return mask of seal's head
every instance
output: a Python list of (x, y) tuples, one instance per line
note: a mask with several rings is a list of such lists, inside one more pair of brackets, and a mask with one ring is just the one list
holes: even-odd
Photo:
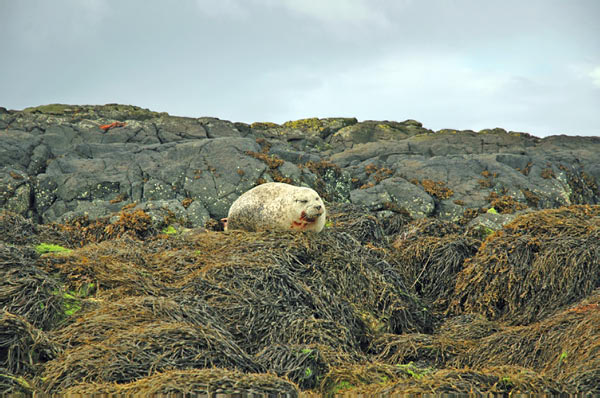
[(302, 188), (298, 187), (294, 192), (291, 199), (294, 210), (294, 217), (290, 226), (291, 229), (298, 230), (302, 230), (320, 232), (324, 226), (326, 218), (326, 210), (323, 202), (317, 192), (310, 188)]

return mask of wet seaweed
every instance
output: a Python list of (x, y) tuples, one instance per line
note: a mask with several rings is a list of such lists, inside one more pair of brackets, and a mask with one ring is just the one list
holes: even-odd
[[(36, 328), (24, 318), (18, 315), (12, 314), (4, 310), (0, 310), (0, 368), (3, 368), (13, 375), (33, 375), (38, 373), (43, 363), (57, 356), (60, 351), (60, 347), (51, 341), (43, 331)], [(4, 381), (16, 380), (7, 376)]]
[(0, 242), (0, 308), (17, 315), (23, 316), (26, 320), (36, 327), (47, 330), (54, 326), (57, 322), (64, 318), (64, 304), (61, 292), (62, 287), (59, 282), (35, 266), (37, 260), (39, 256), (36, 251), (29, 247), (15, 246)]
[[(419, 221), (409, 225), (409, 231), (401, 235), (394, 241), (393, 246), (395, 248), (394, 257), (408, 285), (414, 288), (416, 292), (439, 311), (444, 311), (454, 292), (454, 282), (458, 273), (462, 271), (465, 260), (475, 255), (481, 243), (480, 240), (454, 232), (460, 229), (456, 224), (438, 222), (434, 223)], [(447, 233), (439, 237), (440, 231), (446, 231)], [(433, 225), (439, 228), (432, 230)], [(435, 236), (430, 236), (431, 232)]]
[(4, 368), (0, 367), (0, 395), (5, 396), (19, 396), (30, 395), (36, 390), (32, 385), (27, 379), (22, 376), (12, 374), (11, 372)]
[(14, 245), (20, 245), (38, 243), (38, 234), (39, 230), (38, 225), (31, 220), (14, 213), (4, 210), (0, 210), (0, 241)]
[[(259, 393), (287, 393), (295, 397), (299, 390), (323, 393), (465, 393), (482, 394), (596, 392), (600, 381), (600, 295), (598, 279), (599, 206), (582, 206), (536, 211), (518, 216), (512, 223), (481, 241), (463, 226), (434, 219), (413, 220), (396, 211), (375, 214), (348, 204), (330, 206), (329, 224), (321, 234), (194, 230), (170, 235), (158, 233), (140, 212), (134, 226), (106, 230), (109, 221), (83, 225), (31, 225), (15, 214), (3, 219), (21, 224), (21, 231), (0, 246), (0, 393), (146, 394)], [(72, 249), (61, 253), (38, 254), (33, 248), (44, 241)]]
[(267, 371), (272, 372), (277, 375), (288, 379), (295, 383), (303, 390), (313, 390), (318, 388), (320, 382), (329, 370), (331, 366), (351, 360), (349, 356), (332, 350), (326, 346), (311, 344), (313, 345), (293, 345), (295, 344), (281, 345), (277, 344), (269, 347), (265, 347), (262, 351), (256, 354), (256, 359)]
[(154, 374), (129, 383), (82, 383), (66, 389), (64, 394), (80, 394), (84, 395), (95, 394), (106, 394), (120, 396), (138, 396), (169, 395), (195, 396), (199, 394), (205, 394), (209, 397), (213, 394), (238, 396), (263, 396), (280, 395), (292, 398), (298, 397), (298, 387), (286, 380), (270, 374), (262, 374), (244, 373), (239, 371), (213, 368), (208, 369), (171, 370)]
[(560, 394), (570, 392), (562, 387), (560, 383), (531, 370), (514, 366), (500, 366), (480, 370), (464, 369), (443, 369), (422, 374), (417, 374), (412, 377), (399, 379), (398, 381), (384, 385), (372, 385), (354, 390), (355, 394), (374, 394), (387, 396), (400, 393), (405, 394), (423, 393), (436, 394), (468, 394), (472, 396), (479, 396), (491, 394), (538, 393)]
[(600, 369), (600, 290), (596, 290), (590, 297), (540, 322), (525, 326), (512, 326), (502, 328), (497, 332), (481, 339), (460, 358), (459, 365), (477, 368), (505, 365), (527, 367), (560, 382), (576, 391), (588, 391), (589, 385), (600, 385), (600, 374), (594, 370)]
[(76, 384), (88, 382), (108, 382), (127, 383), (165, 370), (194, 368), (199, 369), (218, 367), (236, 369), (246, 372), (261, 372), (261, 367), (233, 342), (215, 328), (208, 326), (197, 326), (186, 323), (156, 321), (131, 327), (109, 335), (101, 342), (76, 346), (68, 350), (62, 355), (46, 364), (43, 374), (45, 392), (61, 391)]
[(465, 261), (464, 269), (459, 273), (450, 310), (455, 313), (481, 313), (492, 319), (505, 320), (513, 324), (528, 324), (545, 318), (558, 310), (587, 296), (600, 285), (600, 206), (572, 206), (567, 208), (539, 211), (522, 215), (499, 231), (489, 236), (475, 256)]

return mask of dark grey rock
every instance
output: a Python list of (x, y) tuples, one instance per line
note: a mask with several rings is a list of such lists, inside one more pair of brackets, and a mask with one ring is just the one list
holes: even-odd
[(13, 168), (26, 169), (29, 162), (30, 155), (35, 147), (40, 142), (39, 138), (27, 132), (12, 129), (0, 132), (0, 167), (8, 166)]
[(200, 124), (206, 132), (207, 139), (208, 138), (239, 137), (244, 136), (240, 130), (232, 123), (228, 121), (224, 121), (217, 118), (204, 117), (197, 119)]
[(488, 213), (481, 214), (474, 219), (469, 222), (468, 227), (473, 228), (477, 228), (482, 229), (488, 233), (494, 231), (500, 230), (505, 225), (509, 223), (514, 220), (517, 216), (517, 214), (501, 214), (486, 212)]
[(38, 175), (34, 182), (33, 186), (34, 204), (34, 211), (41, 217), (43, 217), (45, 213), (57, 199), (57, 189), (58, 185), (54, 178), (51, 177), (46, 174)]
[(331, 136), (328, 142), (335, 147), (345, 149), (354, 147), (355, 145), (381, 141), (399, 141), (404, 140), (414, 135), (426, 133), (432, 131), (423, 128), (420, 122), (412, 120), (408, 120), (402, 123), (386, 121), (366, 121), (350, 125), (339, 130)]
[(123, 205), (122, 203), (112, 203), (109, 201), (98, 199), (92, 200), (74, 200), (65, 205), (63, 201), (57, 201), (49, 210), (45, 215), (45, 221), (62, 222), (66, 222), (78, 217), (85, 216), (90, 219), (94, 219), (108, 217), (119, 211)]
[[(11, 169), (10, 173), (3, 174), (0, 178), (0, 206), (10, 211), (27, 217), (30, 210), (32, 199), (32, 189), (28, 178), (25, 177)], [(20, 179), (15, 180), (13, 176), (19, 176)]]
[(414, 218), (422, 218), (431, 215), (436, 207), (433, 198), (426, 193), (423, 189), (399, 177), (385, 179), (379, 184), (369, 188), (363, 189), (356, 189), (350, 192), (350, 199), (352, 203), (359, 205), (365, 206), (371, 210), (382, 210), (389, 209), (391, 204), (406, 210)]
[(186, 216), (188, 223), (194, 226), (204, 226), (210, 218), (210, 213), (202, 203), (201, 201), (197, 201), (195, 200), (187, 207), (186, 212)]
[[(128, 203), (136, 202), (158, 218), (170, 211), (185, 225), (202, 226), (208, 219), (226, 217), (231, 202), (264, 179), (290, 178), (294, 184), (314, 187), (330, 202), (353, 202), (383, 214), (403, 207), (415, 218), (431, 215), (452, 221), (460, 219), (466, 209), (490, 208), (493, 197), (507, 195), (531, 208), (547, 208), (579, 203), (600, 204), (600, 138), (556, 136), (541, 139), (525, 134), (496, 129), (473, 131), (441, 130), (433, 133), (416, 121), (358, 121), (353, 118), (304, 119), (279, 125), (272, 123), (233, 123), (215, 118), (184, 118), (126, 105), (85, 106), (53, 104), (19, 111), (0, 110), (0, 206), (45, 222), (83, 215), (95, 217), (112, 215)], [(426, 179), (441, 184), (454, 192), (448, 199), (427, 194), (421, 185)], [(285, 162), (277, 166), (258, 155), (263, 149)], [(124, 126), (102, 131), (100, 125), (123, 121)], [(504, 222), (493, 214), (478, 217), (486, 222)], [(182, 202), (186, 197), (193, 200), (184, 208)]]
[(137, 210), (142, 210), (149, 214), (152, 220), (152, 225), (164, 225), (166, 224), (165, 220), (169, 220), (174, 217), (176, 221), (184, 221), (188, 220), (187, 212), (179, 200), (152, 200), (141, 203), (134, 208)]
[(27, 172), (30, 176), (34, 176), (43, 173), (46, 169), (48, 162), (52, 155), (47, 145), (42, 144), (35, 147), (32, 152), (31, 156), (29, 159), (29, 163), (27, 167)]
[(318, 155), (301, 151), (292, 150), (288, 147), (284, 145), (275, 145), (270, 149), (269, 153), (274, 155), (286, 161), (293, 163), (297, 165), (306, 163), (310, 161), (314, 162), (318, 162), (322, 159)]

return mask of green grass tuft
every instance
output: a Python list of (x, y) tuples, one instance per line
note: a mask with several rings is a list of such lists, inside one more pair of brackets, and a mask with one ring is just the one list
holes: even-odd
[(170, 235), (176, 234), (179, 232), (171, 225), (169, 225), (169, 226), (162, 229), (162, 233)]
[(67, 253), (72, 252), (72, 250), (59, 245), (47, 243), (41, 243), (36, 246), (35, 245), (35, 249), (39, 254), (54, 253)]

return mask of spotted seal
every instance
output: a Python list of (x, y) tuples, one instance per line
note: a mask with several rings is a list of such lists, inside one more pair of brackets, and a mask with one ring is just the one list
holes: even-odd
[(326, 211), (324, 203), (318, 193), (311, 188), (294, 186), (289, 184), (273, 182), (259, 185), (242, 194), (231, 206), (225, 224), (225, 230), (239, 229), (249, 231), (272, 230), (291, 230), (320, 232), (324, 227), (326, 219)]

